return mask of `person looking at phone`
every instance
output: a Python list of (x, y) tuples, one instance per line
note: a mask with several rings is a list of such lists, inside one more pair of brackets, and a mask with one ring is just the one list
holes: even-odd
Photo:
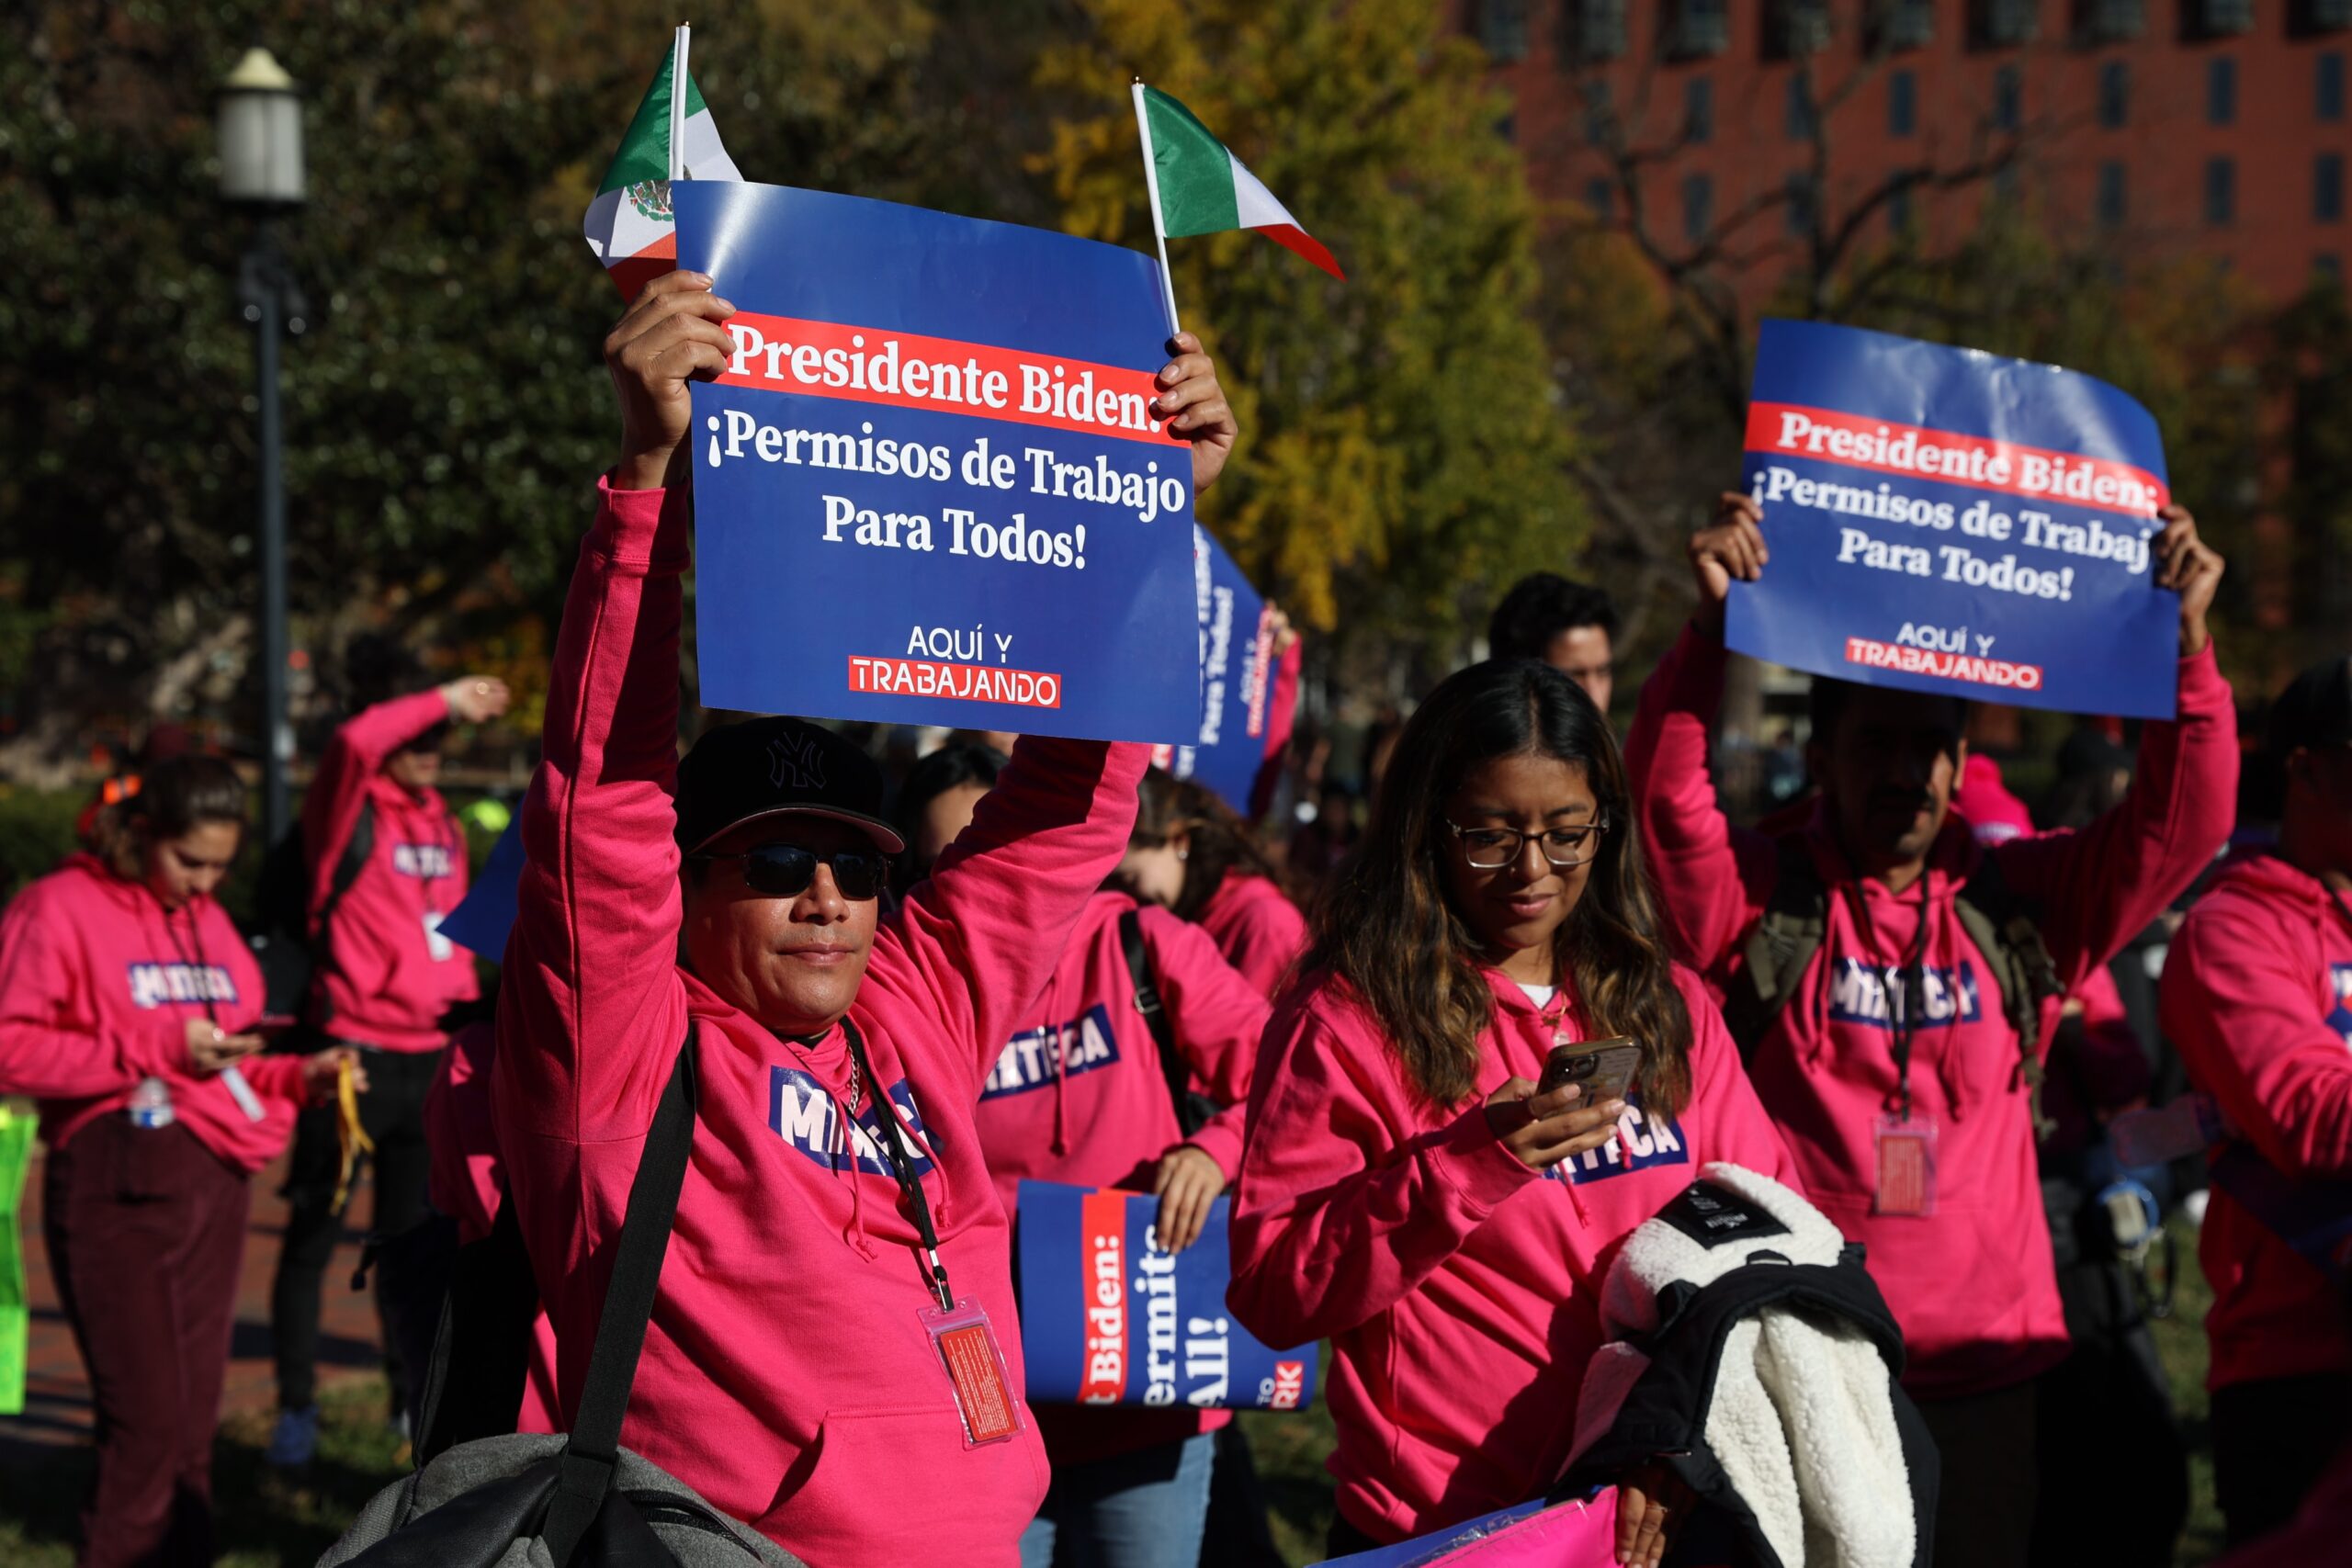
[(1981, 845), (1949, 806), (1966, 764), (1966, 704), (1957, 697), (1815, 679), (1807, 762), (1821, 795), (1808, 824), (1779, 839), (1732, 828), (1718, 805), (1707, 768), (1708, 734), (1722, 700), (1724, 606), (1733, 580), (1756, 581), (1770, 561), (1758, 503), (1735, 492), (1689, 547), (1701, 608), (1641, 694), (1628, 747), (1639, 818), (1677, 953), (1716, 982), (1761, 1100), (1785, 1133), (1814, 1202), (1850, 1237), (1867, 1244), (1869, 1268), (1906, 1337), (1905, 1384), (1939, 1443), (1943, 1463), (1935, 1552), (1938, 1568), (2010, 1567), (2027, 1558), (2035, 1506), (2036, 1377), (2066, 1355), (2067, 1341), (2038, 1170), (2032, 1096), (2056, 1003), (2184, 890), (2229, 835), (2239, 772), (2231, 694), (2216, 665), (2205, 620), (2224, 567), (2183, 508), (2166, 507), (2152, 544), (2153, 582), (2178, 593), (2177, 719), (2143, 727), (2136, 781), (2122, 802), (2087, 827)]
[(232, 766), (218, 757), (182, 754), (148, 769), (136, 794), (104, 807), (93, 823), (94, 848), (22, 890), (0, 919), (0, 1093), (36, 1096), (45, 1145), (44, 1221), (51, 1273), (90, 1379), (96, 1417), (97, 1463), (83, 1517), (83, 1565), (211, 1562), (211, 1462), (248, 1215), (250, 1176), (285, 1148), (300, 1104), (328, 1097), (351, 1052), (259, 1057), (263, 989), (256, 961), (213, 895), (239, 852), (246, 795)]
[[(620, 459), (603, 479), (560, 621), (538, 767), (520, 818), (526, 855), (500, 995), (492, 1100), (510, 1194), (556, 1333), (562, 1420), (574, 1419), (621, 1224), (656, 1106), (689, 1035), (699, 1104), (676, 1220), (619, 1440), (812, 1563), (1010, 1562), (1046, 1487), (1046, 1456), (1023, 1405), (1008, 1224), (983, 1158), (975, 1114), (989, 1076), (1126, 842), (1148, 748), (1028, 736), (933, 873), (885, 917), (880, 899), (902, 836), (883, 818), (883, 777), (865, 752), (819, 726), (780, 716), (711, 728), (678, 761), (680, 629), (691, 533), (690, 379), (717, 376), (733, 353), (726, 302), (705, 276), (677, 271), (648, 283), (605, 343), (623, 419)], [(1154, 412), (1190, 446), (1195, 493), (1219, 473), (1238, 431), (1208, 357), (1185, 335), (1158, 377)], [(940, 1346), (952, 1331), (958, 1356), (954, 1377)]]
[[(311, 950), (317, 958), (302, 1019), (309, 1033), (359, 1050), (370, 1065), (368, 1091), (356, 1097), (359, 1122), (370, 1143), (370, 1231), (382, 1237), (401, 1236), (427, 1219), (429, 1157), (424, 1126), (424, 1101), (448, 1041), (443, 1013), (480, 995), (473, 957), (440, 934), (441, 920), (463, 899), (469, 881), (466, 833), (436, 787), (452, 723), (481, 724), (504, 713), (510, 697), (503, 679), (470, 673), (432, 688), (370, 702), (336, 729), (303, 801), (301, 829)], [(345, 1185), (335, 1108), (321, 1107), (300, 1118), (288, 1175), (288, 1217), (271, 1292), (271, 1329), (280, 1411), (266, 1457), (272, 1465), (296, 1469), (311, 1461), (318, 1439), (315, 1376), (323, 1274), (345, 1224), (334, 1197)], [(378, 1270), (374, 1276), (396, 1431), (406, 1434), (405, 1390), (412, 1380), (397, 1351), (420, 1337), (396, 1321), (401, 1306)], [(407, 650), (373, 637), (356, 644), (349, 658), (356, 689), (386, 692), (415, 671)]]
[[(1650, 897), (1623, 764), (1604, 716), (1573, 680), (1544, 664), (1519, 660), (1477, 664), (1442, 682), (1407, 722), (1374, 801), (1363, 846), (1318, 909), (1302, 973), (1270, 1022), (1257, 1069), (1232, 1228), (1232, 1311), (1268, 1345), (1333, 1340), (1329, 1399), (1338, 1431), (1333, 1554), (1396, 1541), (1537, 1496), (1556, 1479), (1569, 1451), (1581, 1379), (1600, 1336), (1595, 1300), (1608, 1250), (1685, 1188), (1705, 1161), (1728, 1160), (1797, 1186), (1794, 1167), (1747, 1085), (1720, 1017), (1696, 976), (1672, 963)], [(1540, 1093), (1537, 1082), (1555, 1044), (1618, 1036), (1638, 1043), (1636, 1081), (1621, 1099), (1588, 1100), (1577, 1083)], [(1651, 1478), (1634, 1476), (1623, 1497), (1619, 1561), (1654, 1566), (1679, 1517)]]

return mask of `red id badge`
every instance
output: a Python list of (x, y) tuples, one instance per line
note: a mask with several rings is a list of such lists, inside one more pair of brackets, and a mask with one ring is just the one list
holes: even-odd
[(964, 1445), (967, 1449), (1012, 1439), (1025, 1428), (1020, 1403), (1011, 1392), (1007, 1366), (986, 1314), (971, 1298), (959, 1298), (951, 1313), (928, 1303), (918, 1314), (938, 1353), (954, 1391), (964, 1430)]
[(1931, 1216), (1936, 1211), (1938, 1128), (1932, 1121), (1882, 1114), (1875, 1125), (1877, 1178), (1872, 1213), (1882, 1216)]

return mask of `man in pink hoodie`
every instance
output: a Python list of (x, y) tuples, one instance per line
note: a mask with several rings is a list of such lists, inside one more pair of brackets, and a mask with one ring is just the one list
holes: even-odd
[[(1957, 699), (1817, 680), (1808, 764), (1823, 793), (1810, 827), (1780, 841), (1732, 828), (1719, 809), (1707, 771), (1707, 740), (1723, 684), (1722, 608), (1731, 579), (1755, 580), (1768, 559), (1757, 504), (1736, 493), (1690, 547), (1702, 610), (1643, 691), (1629, 746), (1641, 820), (1677, 950), (1724, 994), (1759, 1098), (1781, 1127), (1813, 1201), (1869, 1251), (1869, 1267), (1905, 1330), (1909, 1358), (1905, 1382), (1934, 1431), (1945, 1463), (1935, 1558), (1941, 1568), (2023, 1562), (2034, 1508), (2034, 1378), (2064, 1357), (2067, 1343), (2038, 1178), (2030, 1096), (2041, 1043), (2029, 1053), (1998, 973), (2011, 963), (1979, 949), (1962, 923), (1992, 902), (2030, 908), (2050, 962), (2021, 965), (2052, 995), (2075, 987), (2188, 885), (2228, 836), (2237, 773), (2231, 695), (2215, 665), (2205, 618), (2223, 567), (2183, 509), (2169, 508), (2154, 547), (2156, 584), (2180, 593), (2177, 720), (2145, 727), (2136, 784), (2121, 806), (2083, 831), (2049, 833), (1983, 848), (1947, 809), (1965, 761), (1964, 705)], [(1762, 1006), (1759, 930), (1792, 865), (1819, 882), (1819, 942), (1795, 973), (1771, 976), (1779, 1006)]]
[[(399, 1236), (427, 1218), (427, 1158), (423, 1104), (447, 1038), (440, 1020), (448, 1008), (480, 995), (471, 955), (439, 934), (440, 922), (465, 896), (469, 866), (464, 831), (437, 790), (443, 740), (453, 720), (477, 724), (503, 713), (509, 697), (503, 680), (469, 674), (434, 689), (374, 703), (341, 726), (327, 748), (303, 803), (302, 829), (314, 970), (305, 1021), (334, 1043), (356, 1048), (369, 1064), (369, 1089), (356, 1102), (370, 1144), (371, 1232)], [(280, 1413), (266, 1458), (282, 1468), (308, 1464), (316, 1447), (315, 1370), (323, 1273), (344, 1223), (334, 1203), (342, 1168), (336, 1109), (325, 1105), (300, 1119), (288, 1179), (289, 1213), (273, 1286), (271, 1321)], [(407, 1382), (394, 1348), (404, 1340), (377, 1274), (398, 1427), (407, 1424), (401, 1393)]]
[[(865, 754), (814, 725), (775, 718), (713, 729), (676, 761), (682, 576), (688, 563), (689, 378), (718, 374), (733, 350), (707, 276), (675, 272), (647, 286), (605, 344), (623, 412), (622, 458), (604, 479), (561, 623), (539, 766), (522, 816), (527, 859), (503, 975), (492, 1096), (511, 1193), (557, 1335), (558, 1390), (566, 1420), (575, 1409), (644, 1135), (681, 1044), (692, 1036), (700, 1106), (681, 1200), (621, 1438), (624, 1444), (810, 1562), (1012, 1562), (1047, 1481), (1045, 1455), (1023, 1406), (1007, 1220), (982, 1156), (974, 1113), (986, 1083), (1096, 888), (1123, 852), (1148, 747), (1029, 738), (929, 881), (882, 919), (877, 894), (900, 837), (881, 819), (881, 774)], [(1221, 469), (1236, 429), (1207, 358), (1180, 337), (1154, 409), (1192, 447), (1196, 491)], [(981, 1311), (1012, 1379), (1000, 1404), (965, 1333), (954, 1382), (935, 1335), (944, 1303)]]
[[(2189, 912), (2169, 951), (2160, 991), (2163, 1029), (2182, 1053), (2194, 1089), (2213, 1097), (2236, 1136), (2271, 1169), (2301, 1186), (2352, 1179), (2352, 661), (2338, 657), (2302, 672), (2271, 711), (2262, 760), (2284, 778), (2283, 808), (2276, 850), (2234, 859)], [(2217, 1178), (2199, 1240), (2200, 1258), (2216, 1299), (2207, 1317), (2217, 1493), (2233, 1545), (2285, 1525), (2352, 1430), (2352, 1345), (2342, 1292)]]

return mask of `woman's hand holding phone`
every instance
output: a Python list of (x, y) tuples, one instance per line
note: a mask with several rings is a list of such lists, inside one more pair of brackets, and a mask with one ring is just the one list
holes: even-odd
[(1581, 1088), (1574, 1083), (1546, 1092), (1525, 1077), (1512, 1077), (1484, 1102), (1487, 1123), (1504, 1147), (1532, 1170), (1542, 1172), (1568, 1158), (1601, 1147), (1613, 1135), (1625, 1104), (1613, 1099), (1586, 1108)]
[(213, 1074), (261, 1048), (265, 1041), (258, 1033), (230, 1034), (207, 1019), (188, 1020), (186, 1026), (187, 1049), (195, 1070), (199, 1075)]

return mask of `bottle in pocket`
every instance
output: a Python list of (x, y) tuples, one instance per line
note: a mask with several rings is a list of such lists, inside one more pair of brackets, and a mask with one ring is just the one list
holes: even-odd
[(176, 1118), (169, 1089), (162, 1079), (152, 1076), (143, 1079), (133, 1090), (127, 1110), (128, 1117), (135, 1126), (149, 1129), (159, 1129), (172, 1124)]

